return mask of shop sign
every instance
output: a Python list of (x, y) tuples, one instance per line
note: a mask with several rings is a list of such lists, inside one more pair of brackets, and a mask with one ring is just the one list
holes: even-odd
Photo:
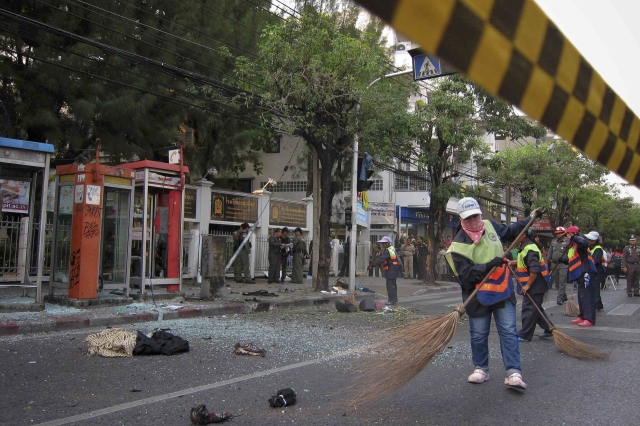
[(552, 231), (552, 227), (550, 222), (548, 218), (542, 218), (540, 219), (535, 221), (531, 226), (531, 230), (540, 232), (543, 231)]
[(270, 201), (270, 225), (274, 225), (285, 226), (295, 228), (295, 227), (306, 228), (307, 208), (306, 204), (302, 204), (280, 201)]
[(401, 209), (401, 221), (405, 222), (421, 223), (428, 224), (429, 220), (429, 208), (418, 208), (404, 207), (398, 206), (396, 209), (396, 214), (398, 215)]
[(367, 222), (366, 213), (361, 202), (357, 202), (356, 219), (356, 224), (362, 226), (366, 227), (368, 226)]
[(7, 212), (24, 213), (28, 213), (29, 207), (30, 186), (30, 182), (9, 180), (0, 179), (0, 184), (2, 191), (2, 211)]
[(184, 203), (184, 219), (197, 219), (197, 190), (190, 188), (185, 188)]
[(384, 225), (395, 225), (395, 204), (393, 203), (369, 202), (370, 220), (371, 225), (377, 224)]
[(249, 222), (253, 223), (257, 221), (258, 215), (258, 202), (257, 198), (233, 194), (229, 194), (216, 192), (212, 192), (211, 207), (211, 220), (234, 222)]

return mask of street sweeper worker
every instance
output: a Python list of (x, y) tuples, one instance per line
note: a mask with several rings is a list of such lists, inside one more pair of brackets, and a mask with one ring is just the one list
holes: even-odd
[(549, 328), (551, 321), (546, 322), (545, 319), (540, 316), (540, 312), (546, 316), (546, 314), (542, 305), (545, 293), (549, 290), (550, 285), (549, 272), (541, 252), (537, 245), (531, 240), (532, 234), (530, 228), (527, 233), (521, 237), (519, 242), (520, 248), (518, 255), (517, 260), (511, 261), (511, 266), (516, 266), (516, 270), (518, 285), (517, 289), (519, 294), (529, 294), (532, 298), (524, 297), (522, 303), (522, 316), (521, 314), (522, 328), (518, 333), (520, 342), (528, 342), (532, 340), (536, 325), (537, 324), (545, 331), (538, 337), (543, 338), (553, 337)]
[(600, 291), (605, 283), (607, 272), (607, 266), (608, 266), (606, 254), (599, 242), (600, 238), (600, 233), (596, 231), (592, 231), (584, 235), (589, 241), (591, 254), (596, 267), (596, 271), (593, 282), (594, 286), (593, 290), (595, 307), (597, 312), (603, 311), (604, 309)]
[(376, 258), (375, 263), (369, 266), (369, 268), (373, 268), (374, 266), (381, 265), (384, 271), (384, 275), (386, 279), (386, 287), (388, 296), (387, 305), (394, 305), (398, 302), (397, 295), (397, 284), (396, 280), (402, 275), (402, 268), (397, 254), (394, 247), (393, 248), (391, 237), (385, 236), (376, 242), (382, 245), (382, 252), (380, 256)]
[[(468, 378), (469, 383), (483, 383), (489, 379), (489, 357), (488, 340), (492, 314), (500, 337), (502, 357), (507, 374), (505, 385), (525, 390), (526, 385), (522, 378), (521, 364), (516, 323), (516, 301), (511, 283), (511, 275), (503, 257), (502, 241), (514, 240), (526, 226), (530, 219), (524, 219), (510, 225), (499, 224), (493, 221), (483, 220), (479, 204), (475, 199), (468, 197), (460, 199), (457, 205), (457, 212), (461, 220), (461, 228), (454, 238), (445, 256), (461, 287), (463, 301), (467, 300), (481, 281), (496, 267), (496, 269), (478, 291), (477, 296), (470, 300), (466, 307), (466, 312), (469, 316), (472, 359), (475, 367), (473, 372)], [(536, 209), (531, 216), (541, 217), (541, 209)]]
[(590, 246), (589, 241), (585, 236), (578, 235), (580, 231), (577, 226), (569, 226), (567, 229), (567, 234), (570, 238), (571, 245), (561, 262), (568, 264), (568, 279), (578, 290), (578, 303), (580, 312), (577, 318), (570, 322), (576, 324), (582, 327), (590, 327), (595, 325), (596, 319), (596, 308), (593, 281), (595, 281), (596, 267), (589, 249)]

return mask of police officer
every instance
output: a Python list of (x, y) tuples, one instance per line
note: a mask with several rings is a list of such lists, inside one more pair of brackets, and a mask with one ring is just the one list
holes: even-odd
[(290, 247), (291, 239), (289, 236), (289, 230), (287, 227), (283, 227), (281, 233), (282, 231), (281, 238), (281, 242), (285, 246), (281, 249), (282, 257), (282, 267), (281, 282), (284, 282), (287, 275), (286, 275), (289, 256), (290, 256)]
[[(243, 283), (254, 284), (256, 281), (250, 277), (249, 259), (251, 248), (251, 244), (248, 240), (238, 254), (234, 262), (234, 277), (236, 283)], [(233, 236), (234, 244), (234, 252), (237, 251), (243, 240), (247, 238), (249, 229), (249, 224), (246, 222), (240, 225), (240, 229), (235, 232)], [(244, 273), (244, 279), (242, 278)]]
[(387, 305), (394, 305), (398, 302), (397, 293), (397, 284), (396, 280), (402, 275), (402, 271), (399, 259), (394, 247), (392, 245), (392, 241), (390, 237), (386, 236), (378, 241), (383, 247), (382, 254), (376, 260), (376, 264), (369, 267), (377, 265), (382, 265), (386, 280), (386, 287), (388, 295)]
[(640, 274), (640, 248), (635, 244), (637, 243), (635, 234), (629, 237), (629, 244), (623, 249), (622, 264), (622, 271), (626, 274), (627, 288), (627, 293), (628, 297), (636, 296), (640, 297), (640, 290), (639, 286)]
[(568, 266), (559, 262), (560, 259), (565, 252), (569, 244), (569, 240), (565, 234), (566, 231), (564, 227), (557, 227), (554, 231), (555, 238), (552, 242), (546, 258), (546, 262), (550, 270), (554, 271), (551, 280), (552, 286), (557, 287), (558, 291), (557, 298), (557, 304), (561, 305), (568, 300), (566, 293), (567, 274)]
[(282, 259), (282, 253), (281, 251), (284, 246), (281, 242), (281, 228), (276, 228), (273, 233), (268, 240), (269, 247), (268, 256), (269, 262), (268, 283), (276, 283), (280, 282), (279, 279), (280, 270)]
[(299, 227), (295, 229), (294, 234), (292, 250), (293, 254), (293, 267), (291, 279), (292, 279), (292, 283), (299, 284), (303, 284), (303, 259), (308, 258), (308, 254), (305, 241), (302, 238), (302, 231)]

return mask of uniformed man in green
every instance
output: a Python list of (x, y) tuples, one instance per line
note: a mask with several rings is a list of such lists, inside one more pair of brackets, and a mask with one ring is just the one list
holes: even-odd
[(569, 245), (569, 239), (565, 236), (566, 231), (564, 227), (557, 227), (554, 232), (555, 239), (551, 243), (546, 260), (548, 267), (554, 273), (551, 277), (552, 286), (558, 288), (557, 300), (557, 304), (561, 305), (568, 300), (566, 293), (566, 289), (568, 266), (560, 262), (560, 258), (564, 255), (568, 245)]
[(640, 290), (639, 286), (640, 276), (640, 247), (637, 246), (636, 235), (631, 235), (629, 239), (629, 244), (623, 250), (622, 262), (623, 270), (626, 275), (627, 287), (627, 293), (628, 297), (636, 296), (640, 297)]
[[(234, 262), (234, 277), (236, 283), (243, 283), (254, 284), (255, 280), (251, 278), (249, 264), (249, 257), (251, 249), (251, 244), (248, 240), (238, 254)], [(240, 229), (234, 233), (233, 237), (234, 243), (234, 252), (237, 251), (243, 240), (247, 238), (249, 230), (249, 224), (246, 222), (240, 225)], [(242, 278), (244, 273), (244, 279)]]
[(308, 258), (308, 254), (305, 241), (302, 238), (302, 229), (298, 227), (295, 229), (294, 234), (292, 250), (293, 254), (293, 266), (292, 271), (291, 282), (295, 284), (303, 284), (303, 259)]

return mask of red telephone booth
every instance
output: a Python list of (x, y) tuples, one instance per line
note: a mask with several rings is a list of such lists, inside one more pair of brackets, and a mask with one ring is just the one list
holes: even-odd
[(166, 286), (167, 292), (176, 292), (181, 290), (182, 252), (183, 195), (184, 186), (181, 174), (189, 172), (188, 167), (148, 160), (144, 160), (120, 165), (135, 170), (135, 188), (133, 208), (133, 218), (131, 252), (131, 264), (130, 281), (133, 286), (138, 286), (143, 294), (149, 286)]

